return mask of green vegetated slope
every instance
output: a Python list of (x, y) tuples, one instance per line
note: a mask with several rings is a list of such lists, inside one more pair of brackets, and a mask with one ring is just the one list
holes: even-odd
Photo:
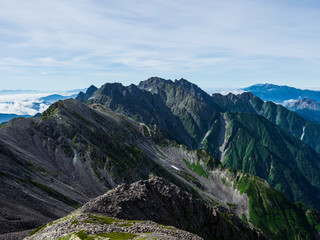
[(319, 153), (320, 151), (320, 143), (318, 140), (320, 136), (320, 127), (319, 125), (305, 119), (294, 112), (289, 110), (281, 105), (270, 102), (265, 102), (259, 98), (250, 93), (246, 93), (235, 95), (231, 93), (225, 96), (218, 94), (213, 94), (212, 97), (217, 104), (226, 111), (235, 112), (251, 112), (260, 115), (264, 116), (265, 118), (281, 127), (284, 130), (291, 135), (298, 138), (310, 146)]
[[(181, 169), (185, 171), (189, 174), (194, 173), (192, 176), (197, 176), (199, 183), (205, 186), (205, 182), (209, 181), (211, 186), (223, 184), (223, 191), (233, 192), (235, 200), (236, 198), (247, 196), (249, 200), (248, 203), (249, 215), (248, 218), (244, 211), (242, 214), (242, 219), (245, 223), (248, 221), (263, 232), (267, 236), (271, 239), (315, 239), (319, 228), (319, 220), (320, 214), (311, 208), (307, 207), (301, 203), (296, 204), (292, 202), (281, 193), (273, 188), (264, 180), (258, 177), (240, 171), (234, 168), (227, 168), (219, 166), (212, 168), (208, 167), (206, 159), (210, 159), (210, 155), (203, 151), (196, 150), (201, 153), (201, 157), (196, 160), (191, 162), (186, 159), (183, 159), (186, 167), (190, 170), (189, 172), (180, 165)], [(231, 208), (236, 208), (243, 203), (232, 201), (226, 204)], [(238, 189), (241, 195), (237, 196), (234, 191)], [(210, 190), (205, 188), (204, 191), (210, 192)]]
[(242, 172), (238, 172), (235, 170), (230, 170), (229, 180), (225, 184), (231, 184), (241, 192), (247, 194), (249, 198), (249, 204), (250, 222), (255, 226), (262, 230), (263, 233), (271, 239), (315, 239), (316, 233), (319, 226), (319, 213), (312, 209), (305, 207), (302, 203), (294, 204), (281, 194), (275, 190), (265, 181), (259, 178)]
[(225, 113), (226, 120), (229, 124), (226, 133), (226, 139), (225, 152), (223, 162), (225, 166), (236, 168), (265, 179), (276, 189), (280, 191), (293, 201), (301, 201), (308, 205), (319, 209), (320, 183), (320, 178), (319, 174), (320, 166), (320, 156), (306, 144), (291, 136), (274, 124), (271, 123), (264, 118), (258, 115), (246, 113)]

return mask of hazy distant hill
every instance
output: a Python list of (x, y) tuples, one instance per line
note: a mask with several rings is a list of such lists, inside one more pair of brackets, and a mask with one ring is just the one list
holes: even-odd
[(310, 90), (305, 90), (299, 89), (292, 87), (286, 86), (282, 86), (271, 84), (258, 84), (242, 89), (245, 91), (251, 92), (252, 93), (260, 98), (265, 101), (271, 101), (279, 103), (282, 103), (287, 100), (294, 99), (294, 100), (299, 99), (307, 98), (315, 100), (319, 102), (320, 100), (320, 91)]
[(32, 117), (29, 115), (24, 115), (8, 114), (4, 114), (0, 113), (0, 124), (6, 122), (7, 122), (12, 119), (14, 118), (21, 117)]

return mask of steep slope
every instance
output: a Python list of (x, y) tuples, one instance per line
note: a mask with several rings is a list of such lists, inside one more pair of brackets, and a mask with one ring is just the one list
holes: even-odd
[(149, 125), (156, 125), (165, 130), (172, 139), (174, 135), (177, 142), (183, 143), (190, 147), (194, 144), (192, 138), (182, 125), (181, 120), (177, 118), (163, 102), (159, 96), (151, 94), (150, 92), (141, 90), (134, 85), (132, 85), (125, 87), (119, 83), (112, 83), (114, 84), (107, 83), (94, 93), (92, 97), (86, 102), (89, 104), (97, 103), (102, 104), (115, 111), (126, 114), (134, 119), (145, 123)]
[[(318, 228), (319, 221), (318, 213), (302, 206), (296, 206), (262, 180), (223, 168), (220, 162), (202, 150), (191, 151), (182, 145), (178, 145), (165, 139), (157, 127), (151, 127), (114, 112), (97, 103), (90, 107), (75, 100), (71, 99), (54, 103), (40, 118), (18, 119), (10, 122), (0, 130), (1, 147), (0, 156), (0, 177), (1, 183), (0, 188), (1, 196), (5, 196), (0, 207), (1, 221), (1, 233), (5, 233), (29, 229), (68, 213), (90, 199), (99, 195), (121, 183), (130, 183), (156, 175), (164, 178), (180, 187), (211, 206), (222, 206), (221, 213), (225, 220), (232, 219), (236, 216), (262, 230), (272, 239), (315, 239), (314, 233)], [(251, 187), (247, 189), (236, 183), (243, 179)], [(10, 239), (6, 233), (2, 239)], [(259, 193), (249, 189), (260, 189)], [(281, 223), (276, 221), (282, 219)]]
[(319, 174), (320, 168), (320, 156), (308, 146), (297, 139), (288, 135), (278, 127), (259, 115), (244, 113), (225, 113), (226, 120), (229, 124), (226, 135), (226, 142), (223, 163), (225, 166), (237, 168), (265, 179), (278, 190), (285, 194), (289, 198), (294, 201), (301, 201), (318, 209), (320, 208), (319, 202), (320, 198), (320, 178)]
[(291, 135), (301, 140), (306, 143), (311, 147), (318, 152), (320, 152), (320, 143), (318, 140), (320, 136), (320, 126), (316, 124), (305, 119), (294, 112), (289, 110), (282, 106), (271, 102), (265, 102), (259, 98), (250, 93), (244, 93), (239, 95), (229, 94), (224, 96), (220, 94), (213, 94), (212, 97), (217, 104), (226, 111), (235, 112), (246, 112), (255, 113), (264, 116), (265, 118), (281, 127), (284, 130)]
[(98, 88), (93, 85), (92, 85), (87, 89), (86, 93), (85, 93), (81, 91), (76, 97), (77, 100), (81, 101), (85, 101), (90, 98), (93, 94), (94, 92), (98, 90)]
[[(170, 226), (189, 231), (197, 234), (205, 239), (267, 239), (258, 231), (249, 227), (236, 217), (232, 217), (226, 221), (224, 214), (229, 212), (221, 213), (217, 209), (207, 206), (189, 194), (183, 191), (176, 186), (160, 178), (153, 178), (146, 181), (139, 181), (130, 185), (124, 184), (89, 202), (83, 206), (80, 210), (73, 214), (72, 222), (67, 226), (61, 227), (61, 221), (57, 224), (51, 224), (47, 227), (42, 229), (28, 239), (40, 239), (45, 236), (56, 237), (62, 237), (62, 235), (68, 235), (72, 232), (78, 232), (82, 229), (86, 234), (103, 236), (107, 231), (108, 223), (104, 224), (103, 229), (96, 230), (91, 226), (89, 227), (82, 222), (98, 223), (108, 219), (109, 225), (124, 225), (127, 230), (120, 231), (122, 235), (128, 232), (137, 236), (141, 234), (135, 226), (140, 224), (145, 221), (151, 221), (159, 224), (164, 224), (163, 229), (167, 229), (167, 236), (156, 237), (159, 239), (201, 239), (195, 235), (184, 233)], [(147, 238), (151, 238), (160, 229), (150, 229), (145, 223), (144, 231)], [(79, 219), (79, 214), (85, 215), (87, 213), (86, 219)], [(125, 224), (118, 219), (126, 219)]]
[[(148, 114), (161, 112), (161, 109), (166, 109), (166, 114), (160, 114), (156, 116), (157, 121), (153, 122), (168, 133), (174, 139), (194, 149), (200, 148), (204, 149), (217, 159), (221, 159), (226, 166), (237, 168), (268, 180), (271, 184), (282, 192), (293, 201), (302, 201), (320, 210), (319, 200), (320, 176), (318, 163), (320, 159), (319, 155), (300, 141), (290, 136), (290, 134), (304, 141), (318, 152), (320, 148), (318, 139), (320, 135), (320, 127), (304, 119), (283, 107), (270, 102), (264, 102), (249, 92), (239, 95), (230, 94), (226, 96), (215, 94), (211, 97), (195, 85), (183, 79), (174, 81), (157, 78), (151, 78), (140, 83), (138, 88), (133, 85), (125, 87), (120, 84), (107, 84), (97, 91), (87, 102), (89, 104), (94, 102), (103, 104), (132, 117), (139, 116), (138, 120), (150, 124)], [(174, 116), (174, 120), (180, 122), (179, 131), (167, 127), (162, 124), (170, 113)], [(236, 112), (243, 112), (237, 115), (220, 114), (227, 111)], [(151, 99), (156, 99), (157, 104), (150, 104)], [(182, 127), (190, 135), (182, 134)], [(274, 172), (270, 174), (271, 162)], [(293, 177), (291, 175), (297, 170), (297, 175)], [(244, 119), (251, 124), (246, 124)], [(282, 127), (288, 134), (282, 131)], [(282, 174), (283, 170), (288, 174)], [(259, 117), (261, 115), (266, 118)]]
[[(1, 161), (0, 172), (2, 204), (1, 209), (1, 233), (27, 229), (49, 220), (62, 216), (91, 198), (99, 195), (121, 183), (134, 181), (148, 178), (152, 172), (157, 172), (161, 175), (162, 168), (152, 160), (153, 152), (148, 155), (140, 150), (139, 145), (147, 148), (150, 142), (143, 134), (149, 134), (148, 128), (122, 116), (118, 115), (107, 109), (105, 114), (94, 110), (79, 102), (71, 99), (53, 104), (40, 118), (24, 119), (19, 119), (11, 121), (4, 127), (0, 129), (0, 155)], [(21, 211), (14, 210), (16, 205), (20, 205)]]
[(111, 84), (106, 84), (99, 89), (87, 102), (88, 104), (97, 103), (103, 104), (115, 111), (120, 112), (147, 124), (157, 125), (166, 131), (170, 137), (180, 143), (182, 143), (192, 149), (197, 149), (206, 134), (210, 129), (212, 125), (218, 118), (217, 108), (219, 108), (211, 99), (209, 95), (204, 92), (195, 85), (190, 83), (183, 79), (173, 82), (169, 80), (153, 77), (139, 84), (139, 86), (132, 85), (125, 87), (119, 83)]
[(149, 91), (154, 95), (159, 96), (172, 113), (182, 122), (183, 126), (193, 139), (193, 146), (186, 145), (194, 149), (199, 148), (208, 132), (212, 129), (213, 125), (217, 123), (220, 117), (221, 108), (214, 102), (210, 96), (196, 85), (191, 83), (184, 79), (176, 80), (175, 81), (160, 79), (162, 78), (153, 77), (145, 81), (140, 82), (138, 86), (141, 89)]

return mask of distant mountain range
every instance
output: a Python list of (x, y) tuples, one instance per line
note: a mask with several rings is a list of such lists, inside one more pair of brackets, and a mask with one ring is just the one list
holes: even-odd
[(0, 124), (6, 122), (7, 122), (12, 119), (14, 118), (21, 117), (27, 118), (28, 117), (32, 117), (29, 115), (24, 115), (8, 114), (4, 114), (0, 113)]
[[(320, 126), (311, 122), (282, 106), (271, 102), (266, 102), (251, 93), (222, 95), (218, 94), (209, 95), (197, 86), (184, 79), (174, 81), (153, 77), (136, 85), (124, 86), (118, 83), (108, 83), (99, 88), (92, 86), (73, 99), (60, 100), (54, 103), (38, 117), (12, 120), (0, 127), (0, 193), (1, 197), (0, 216), (0, 239), (29, 235), (28, 239), (56, 238), (61, 239), (92, 239), (96, 237), (141, 238), (158, 237), (162, 239), (297, 239), (317, 240), (320, 232), (320, 145)], [(71, 212), (84, 204), (79, 210)]]
[(316, 123), (320, 125), (320, 91), (308, 90), (304, 90), (286, 86), (280, 86), (272, 84), (258, 84), (242, 89), (252, 93), (265, 101), (272, 101), (283, 105), (290, 110), (295, 112), (304, 118)]
[(305, 90), (299, 89), (292, 87), (286, 86), (282, 86), (271, 84), (258, 84), (245, 88), (243, 88), (244, 91), (252, 93), (265, 101), (272, 101), (278, 103), (283, 103), (284, 101), (293, 99), (294, 100), (306, 98), (312, 99), (317, 101), (318, 103), (320, 100), (320, 91), (310, 90)]

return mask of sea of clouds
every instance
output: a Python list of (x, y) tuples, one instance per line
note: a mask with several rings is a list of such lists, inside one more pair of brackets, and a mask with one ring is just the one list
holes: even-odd
[(29, 115), (33, 116), (38, 113), (41, 113), (47, 109), (50, 105), (49, 103), (43, 101), (41, 98), (52, 94), (61, 94), (61, 92), (49, 92), (51, 93), (45, 92), (38, 92), (33, 93), (16, 93), (4, 94), (0, 94), (0, 113), (5, 114)]

